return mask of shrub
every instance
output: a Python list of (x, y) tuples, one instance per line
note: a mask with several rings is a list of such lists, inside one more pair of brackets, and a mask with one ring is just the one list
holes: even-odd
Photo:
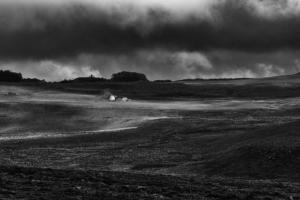
[(0, 70), (0, 81), (11, 82), (18, 82), (22, 81), (22, 75), (21, 73), (17, 73), (6, 70)]

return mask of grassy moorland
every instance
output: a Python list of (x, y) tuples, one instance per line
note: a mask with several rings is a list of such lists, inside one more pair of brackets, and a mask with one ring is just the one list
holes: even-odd
[(268, 84), (234, 85), (236, 84), (210, 84), (206, 85), (200, 84), (186, 84), (179, 82), (164, 83), (146, 82), (129, 83), (115, 82), (97, 82), (95, 83), (53, 83), (35, 84), (27, 83), (28, 86), (40, 87), (55, 90), (74, 93), (95, 94), (93, 95), (101, 94), (104, 90), (108, 90), (117, 95), (126, 96), (133, 99), (158, 100), (165, 100), (177, 98), (246, 98), (250, 99), (255, 98), (255, 99), (264, 98), (275, 98), (300, 97), (300, 84), (283, 86), (279, 86)]
[[(298, 83), (280, 85), (272, 84), (207, 84), (161, 83), (127, 83), (99, 82), (95, 83), (54, 83), (24, 84), (12, 83), (1, 86), (0, 121), (0, 167), (0, 197), (10, 199), (20, 198), (65, 199), (83, 198), (92, 199), (266, 199), (300, 199), (300, 99), (300, 89)], [(107, 90), (115, 94), (133, 99), (129, 102), (108, 102), (100, 96)], [(6, 96), (8, 91), (15, 92), (17, 96)], [(127, 130), (119, 131), (113, 129), (133, 127)]]

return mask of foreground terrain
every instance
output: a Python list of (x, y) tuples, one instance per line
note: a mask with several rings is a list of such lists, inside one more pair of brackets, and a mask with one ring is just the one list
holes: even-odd
[(0, 167), (0, 199), (14, 199), (18, 198), (22, 199), (26, 198), (31, 199), (114, 199), (134, 200), (147, 199), (164, 199), (168, 200), (179, 199), (237, 199), (300, 199), (300, 184), (292, 183), (265, 181), (250, 181), (229, 179), (193, 178), (182, 178), (170, 176), (156, 175), (131, 174), (127, 173), (90, 171), (80, 171), (41, 169), (9, 167)]
[[(123, 84), (113, 85), (97, 85), (68, 85), (34, 86), (4, 85), (0, 87), (0, 168), (1, 177), (0, 197), (10, 199), (19, 198), (40, 199), (71, 199), (83, 197), (90, 199), (104, 197), (108, 199), (258, 199), (299, 199), (300, 165), (300, 98), (298, 86), (273, 86), (278, 93), (270, 92), (268, 88), (256, 90), (256, 86), (245, 93), (238, 85), (234, 90), (232, 96), (222, 97), (199, 98), (197, 95), (206, 95), (212, 91), (193, 96), (186, 95), (185, 90), (177, 89), (168, 93), (170, 96), (157, 98), (160, 92), (154, 84), (152, 89), (143, 91), (138, 85), (122, 90)], [(119, 96), (128, 95), (132, 100), (128, 102), (109, 102), (102, 96), (104, 87), (112, 87), (111, 91)], [(227, 85), (222, 89), (218, 89), (220, 95), (229, 88), (235, 88)], [(249, 96), (236, 97), (243, 93)], [(209, 88), (223, 87), (210, 85)], [(201, 85), (200, 91), (206, 87)], [(265, 97), (259, 95), (265, 93)]]

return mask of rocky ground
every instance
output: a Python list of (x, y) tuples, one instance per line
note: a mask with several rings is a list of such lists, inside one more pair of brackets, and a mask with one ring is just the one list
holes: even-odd
[(64, 199), (112, 199), (121, 200), (162, 199), (174, 200), (177, 199), (193, 199), (197, 200), (204, 199), (284, 199), (293, 200), (300, 199), (300, 183), (288, 183), (272, 181), (248, 181), (235, 179), (209, 178), (187, 178), (159, 175), (147, 175), (119, 172), (97, 171), (61, 170), (34, 168), (6, 167), (0, 167), (0, 199), (46, 199)]

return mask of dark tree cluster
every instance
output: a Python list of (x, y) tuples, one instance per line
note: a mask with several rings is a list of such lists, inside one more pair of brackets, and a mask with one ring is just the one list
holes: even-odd
[(60, 82), (62, 83), (66, 83), (75, 82), (79, 83), (86, 82), (99, 82), (108, 81), (106, 80), (108, 79), (95, 77), (92, 75), (88, 77), (79, 77), (72, 80), (64, 80)]
[(18, 82), (22, 81), (23, 78), (21, 73), (17, 73), (6, 70), (0, 70), (0, 81), (5, 82)]
[[(59, 83), (75, 83), (96, 82), (143, 82), (147, 82), (148, 80), (146, 76), (146, 75), (140, 73), (132, 72), (127, 72), (123, 71), (118, 73), (113, 74), (111, 79), (107, 79), (98, 77), (95, 77), (92, 75), (88, 77), (79, 77), (72, 80), (64, 80)], [(35, 78), (23, 78), (21, 73), (12, 72), (8, 70), (0, 70), (0, 81), (5, 82), (24, 82), (37, 83), (41, 83), (46, 82), (46, 81)]]
[(147, 77), (143, 74), (134, 72), (128, 72), (124, 71), (122, 72), (116, 73), (112, 75), (111, 81), (120, 82), (131, 82), (144, 81), (148, 81)]
[(79, 77), (72, 80), (64, 80), (60, 82), (62, 83), (76, 83), (95, 82), (135, 82), (144, 81), (148, 81), (146, 75), (140, 73), (132, 72), (127, 72), (123, 71), (123, 72), (116, 73), (112, 75), (111, 79), (107, 79), (103, 78), (95, 77), (92, 75), (88, 77)]
[(36, 78), (24, 78), (26, 79), (23, 78), (22, 82), (29, 83), (46, 83), (46, 81), (45, 80), (41, 80)]

